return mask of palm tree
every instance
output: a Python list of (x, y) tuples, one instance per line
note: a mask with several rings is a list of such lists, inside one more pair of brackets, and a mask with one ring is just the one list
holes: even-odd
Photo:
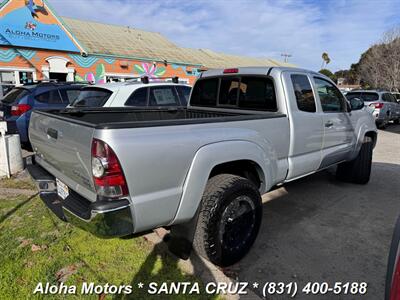
[(323, 54), (322, 52), (322, 57), (323, 63), (322, 61), (321, 69), (324, 69), (325, 66), (330, 63), (331, 59), (329, 57), (328, 53), (324, 52)]

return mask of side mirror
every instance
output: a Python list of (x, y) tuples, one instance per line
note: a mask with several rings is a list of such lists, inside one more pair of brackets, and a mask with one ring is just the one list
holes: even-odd
[(350, 101), (351, 109), (354, 110), (359, 110), (363, 108), (364, 107), (364, 103), (361, 99), (357, 98), (352, 98)]

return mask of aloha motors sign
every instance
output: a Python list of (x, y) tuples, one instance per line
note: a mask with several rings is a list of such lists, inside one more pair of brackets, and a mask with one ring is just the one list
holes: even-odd
[[(34, 5), (32, 1), (28, 1), (26, 5), (15, 9), (2, 17), (0, 21), (0, 45), (4, 45), (21, 46), (26, 47), (79, 52), (79, 49), (55, 17), (43, 6)], [(32, 9), (28, 6), (31, 2)]]
[(54, 41), (60, 40), (60, 35), (56, 34), (51, 34), (43, 32), (39, 32), (35, 31), (35, 29), (37, 25), (36, 24), (31, 22), (27, 22), (25, 26), (26, 30), (20, 31), (22, 30), (14, 30), (11, 28), (6, 28), (5, 33), (5, 35), (11, 39), (15, 39), (20, 38), (29, 40), (33, 40)]

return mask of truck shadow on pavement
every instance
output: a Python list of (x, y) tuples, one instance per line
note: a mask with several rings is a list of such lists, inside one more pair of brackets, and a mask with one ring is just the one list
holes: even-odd
[[(271, 200), (264, 203), (263, 220), (258, 238), (250, 252), (245, 258), (233, 267), (238, 269), (239, 281), (258, 282), (261, 286), (266, 282), (297, 282), (300, 291), (295, 299), (308, 299), (309, 295), (302, 294), (301, 290), (307, 282), (327, 282), (332, 285), (336, 282), (368, 282), (368, 292), (363, 299), (382, 299), (384, 294), (384, 282), (386, 271), (386, 265), (392, 233), (396, 219), (400, 212), (400, 165), (377, 162), (373, 162), (371, 179), (368, 185), (358, 185), (340, 182), (335, 179), (334, 170), (328, 170), (285, 185), (263, 196), (263, 200)], [(261, 296), (261, 289), (253, 291)], [(269, 295), (268, 299), (281, 299)]]

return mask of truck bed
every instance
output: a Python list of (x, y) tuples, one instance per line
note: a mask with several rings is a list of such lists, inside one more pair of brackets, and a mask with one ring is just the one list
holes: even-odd
[(134, 128), (141, 127), (166, 126), (189, 124), (194, 124), (248, 120), (270, 118), (284, 117), (285, 115), (274, 112), (263, 112), (250, 114), (241, 112), (225, 112), (213, 110), (205, 110), (189, 108), (169, 109), (142, 109), (132, 108), (97, 108), (95, 109), (84, 109), (76, 110), (72, 109), (45, 111), (37, 111), (37, 113), (46, 115), (63, 120), (82, 125), (98, 129)]

